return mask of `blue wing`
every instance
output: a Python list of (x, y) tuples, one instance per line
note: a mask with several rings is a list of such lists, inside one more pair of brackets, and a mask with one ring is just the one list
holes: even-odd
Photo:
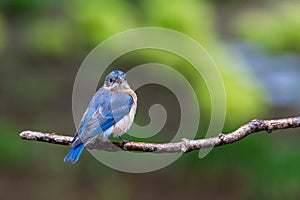
[(133, 103), (133, 99), (130, 95), (121, 93), (114, 93), (105, 89), (100, 88), (94, 96), (89, 104), (88, 108), (83, 116), (79, 126), (79, 128), (74, 138), (74, 142), (72, 144), (73, 147), (75, 147), (90, 140), (90, 139), (95, 137), (103, 133), (129, 113)]

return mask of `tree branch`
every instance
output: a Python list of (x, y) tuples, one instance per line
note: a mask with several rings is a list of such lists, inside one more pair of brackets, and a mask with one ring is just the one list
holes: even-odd
[[(155, 143), (133, 142), (121, 143), (123, 142), (103, 142), (97, 139), (86, 146), (87, 148), (92, 149), (96, 149), (106, 151), (117, 151), (122, 150), (133, 151), (152, 152), (156, 153), (179, 152), (186, 153), (194, 150), (213, 147), (220, 146), (233, 143), (240, 140), (253, 133), (262, 131), (266, 131), (270, 133), (275, 130), (293, 128), (300, 127), (300, 117), (295, 117), (293, 118), (289, 118), (273, 120), (253, 120), (234, 131), (230, 133), (226, 134), (221, 133), (216, 137), (195, 140), (191, 140), (184, 138), (180, 142), (170, 143)], [(73, 139), (73, 137), (54, 134), (55, 133), (46, 133), (30, 131), (24, 131), (19, 135), (22, 139), (39, 141), (57, 144), (65, 145), (69, 145)]]

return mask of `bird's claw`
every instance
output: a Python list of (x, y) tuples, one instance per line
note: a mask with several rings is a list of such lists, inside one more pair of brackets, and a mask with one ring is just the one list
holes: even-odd
[(127, 140), (121, 137), (121, 136), (119, 137), (122, 141), (122, 143), (121, 148), (126, 151), (127, 149), (125, 145), (127, 145), (125, 144), (132, 141), (128, 140)]
[(124, 138), (120, 136), (119, 138), (123, 141), (123, 143), (133, 142), (130, 140), (124, 139)]

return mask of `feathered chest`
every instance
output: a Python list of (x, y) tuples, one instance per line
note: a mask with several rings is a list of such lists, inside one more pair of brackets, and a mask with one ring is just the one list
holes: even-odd
[(118, 137), (125, 133), (131, 126), (134, 120), (135, 112), (136, 114), (137, 104), (137, 96), (134, 92), (133, 90), (129, 90), (125, 92), (131, 96), (133, 101), (132, 105), (128, 114), (126, 115), (119, 121), (114, 125), (113, 131), (113, 135), (114, 137)]

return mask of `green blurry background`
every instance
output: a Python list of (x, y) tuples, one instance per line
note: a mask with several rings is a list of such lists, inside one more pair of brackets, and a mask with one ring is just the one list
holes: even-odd
[[(203, 159), (199, 159), (197, 151), (184, 155), (172, 165), (158, 171), (144, 174), (129, 174), (116, 171), (101, 164), (85, 151), (76, 165), (63, 163), (63, 159), (69, 148), (64, 146), (21, 140), (18, 134), (23, 130), (27, 129), (61, 133), (72, 135), (75, 131), (72, 115), (72, 87), (78, 69), (87, 54), (100, 42), (116, 33), (133, 28), (148, 26), (154, 26), (170, 28), (189, 35), (205, 47), (220, 69), (225, 84), (227, 96), (227, 116), (223, 133), (230, 132), (249, 120), (255, 118), (277, 118), (299, 115), (300, 61), (300, 1), (282, 1), (278, 0), (260, 1), (201, 1), (191, 0), (181, 1), (151, 0), (75, 1), (0, 0), (0, 135), (0, 199), (160, 199), (172, 198), (225, 199), (300, 199), (300, 190), (299, 129), (253, 135), (235, 144), (213, 149), (211, 153)], [(210, 102), (205, 84), (185, 61), (168, 53), (148, 50), (125, 55), (115, 62), (125, 71), (139, 64), (153, 62), (168, 64), (176, 69), (189, 79), (197, 93), (201, 107), (201, 120), (198, 137), (206, 130), (210, 116)], [(154, 91), (157, 98), (166, 103), (172, 101), (173, 96), (165, 89), (154, 85), (155, 89), (143, 88), (137, 91), (141, 101), (136, 120), (140, 125), (149, 123), (147, 111), (152, 102), (146, 97)], [(157, 137), (148, 140), (155, 142), (170, 136), (176, 124), (175, 118)]]

